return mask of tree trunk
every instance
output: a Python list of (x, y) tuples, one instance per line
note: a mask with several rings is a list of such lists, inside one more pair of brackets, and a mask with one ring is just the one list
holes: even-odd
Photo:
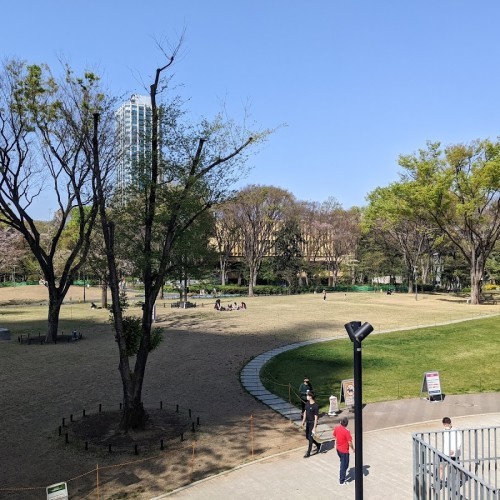
[(480, 304), (481, 294), (482, 279), (484, 272), (484, 261), (480, 258), (475, 258), (471, 263), (471, 294), (470, 298), (471, 300), (471, 304)]
[(145, 410), (142, 402), (140, 397), (138, 398), (133, 398), (133, 396), (129, 402), (125, 402), (121, 417), (120, 424), (120, 428), (125, 431), (128, 431), (130, 429), (136, 429), (134, 430), (144, 429), (148, 419), (148, 415)]
[(252, 267), (251, 266), (250, 270), (249, 279), (248, 297), (253, 297), (254, 295), (254, 287), (256, 283), (257, 277), (257, 272), (256, 268)]
[(332, 286), (335, 287), (336, 287), (338, 279), (338, 265), (335, 265), (333, 272), (332, 281)]
[(416, 282), (414, 280), (414, 275), (413, 271), (409, 270), (407, 273), (408, 283), (408, 294), (410, 294), (414, 293), (414, 286), (416, 286)]
[[(142, 321), (142, 337), (137, 355), (133, 373), (127, 374), (128, 363), (128, 359), (123, 359), (124, 371), (121, 378), (124, 382), (124, 405), (121, 423), (124, 430), (133, 429), (144, 429), (148, 419), (148, 415), (143, 406), (142, 399), (142, 391), (147, 363), (149, 357), (152, 322), (152, 312), (159, 290), (153, 286), (150, 275), (147, 272), (144, 280), (145, 294), (145, 300)], [(187, 297), (187, 278), (186, 276), (184, 289)]]
[(55, 342), (57, 338), (59, 318), (62, 301), (57, 295), (56, 291), (49, 291), (49, 299), (48, 322), (48, 328), (46, 338), (46, 342)]
[(183, 280), (184, 282), (183, 290), (184, 294), (182, 298), (183, 303), (187, 303), (188, 299), (188, 278), (186, 275)]
[(225, 286), (226, 282), (226, 262), (221, 258), (219, 262), (220, 262), (220, 269), (221, 285), (224, 286)]
[(103, 309), (107, 309), (108, 305), (107, 300), (107, 284), (104, 280), (101, 285), (101, 305)]

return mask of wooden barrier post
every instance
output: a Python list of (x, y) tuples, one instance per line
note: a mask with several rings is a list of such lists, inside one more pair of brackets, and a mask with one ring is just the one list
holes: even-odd
[(97, 463), (96, 468), (96, 486), (97, 500), (101, 499), (100, 498), (99, 487), (99, 468)]
[(193, 441), (192, 444), (192, 452), (191, 469), (191, 482), (193, 479), (194, 470), (195, 452), (195, 441)]
[(251, 415), (250, 420), (250, 424), (251, 442), (251, 453), (253, 459), (254, 457), (254, 441), (253, 422), (253, 415)]

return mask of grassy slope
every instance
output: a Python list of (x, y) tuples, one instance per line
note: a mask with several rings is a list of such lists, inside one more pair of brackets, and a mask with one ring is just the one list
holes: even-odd
[[(499, 321), (496, 317), (436, 327), (374, 335), (363, 341), (363, 401), (370, 402), (415, 397), (419, 397), (424, 372), (436, 370), (440, 372), (441, 388), (444, 393), (464, 393), (500, 390), (500, 366), (497, 361), (500, 357), (500, 342), (496, 336)], [(333, 394), (339, 397), (341, 380), (353, 378), (353, 348), (350, 340), (338, 340), (313, 345), (287, 352), (273, 359), (265, 366), (261, 375), (269, 389), (287, 399), (291, 391), (293, 400), (297, 389), (305, 373), (311, 378), (314, 388), (319, 395), (319, 403), (327, 409), (328, 397)]]

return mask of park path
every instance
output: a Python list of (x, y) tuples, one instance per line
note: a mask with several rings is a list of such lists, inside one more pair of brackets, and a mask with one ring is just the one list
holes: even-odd
[[(441, 420), (443, 416), (450, 416), (456, 428), (500, 426), (500, 393), (447, 396), (441, 403), (431, 403), (423, 399), (404, 400), (366, 405), (363, 414), (363, 426), (365, 430), (363, 437), (364, 491), (364, 500), (403, 500), (412, 498), (412, 433), (419, 432), (442, 430)], [(313, 490), (315, 499), (328, 500), (337, 495), (346, 499), (355, 497), (355, 484), (352, 480), (342, 487), (338, 483), (339, 460), (334, 450), (328, 447), (325, 452), (303, 459), (304, 447), (263, 459), (204, 480), (156, 498), (161, 499), (168, 498), (198, 500), (212, 500), (227, 498), (274, 500), (284, 498), (297, 500), (309, 496)], [(354, 477), (354, 457), (351, 453), (350, 475)], [(353, 431), (353, 420), (348, 426)]]

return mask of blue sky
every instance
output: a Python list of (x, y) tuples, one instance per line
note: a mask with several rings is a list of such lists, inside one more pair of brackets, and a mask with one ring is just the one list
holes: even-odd
[[(246, 107), (259, 128), (271, 128), (285, 123), (251, 162), (253, 170), (240, 184), (265, 184), (286, 188), (300, 200), (324, 201), (333, 196), (346, 208), (365, 205), (365, 194), (398, 179), (397, 156), (414, 152), (431, 140), (451, 144), (482, 138), (495, 139), (499, 134), (500, 2), (496, 0), (390, 0), (319, 0), (310, 2), (291, 0), (144, 0), (134, 3), (129, 1), (31, 0), (4, 5), (0, 49), (2, 58), (18, 57), (32, 63), (46, 62), (56, 68), (61, 57), (77, 69), (97, 69), (113, 94), (145, 93), (143, 82), (149, 84), (156, 68), (164, 62), (155, 40), (176, 41), (185, 28), (185, 39), (175, 70), (176, 93), (189, 98), (189, 108), (194, 115), (214, 116), (224, 103), (234, 119), (242, 118)], [(48, 218), (49, 193), (40, 205), (39, 218)]]

